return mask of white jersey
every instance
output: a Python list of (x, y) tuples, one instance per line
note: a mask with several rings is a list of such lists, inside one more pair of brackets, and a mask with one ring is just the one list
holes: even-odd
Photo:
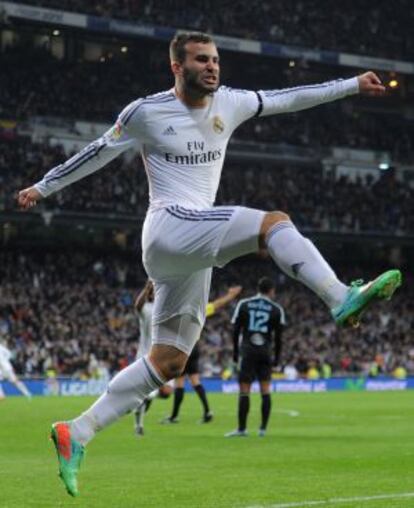
[(12, 354), (10, 350), (1, 344), (0, 345), (0, 362), (10, 362), (10, 360), (12, 356)]
[(4, 346), (0, 344), (0, 380), (4, 378), (6, 379), (13, 380), (15, 379), (14, 369), (10, 361), (12, 356), (12, 354), (10, 350)]
[(258, 92), (221, 87), (209, 97), (208, 105), (203, 108), (190, 108), (177, 98), (173, 89), (134, 101), (123, 110), (114, 126), (101, 137), (64, 163), (52, 169), (34, 186), (45, 197), (97, 170), (126, 150), (134, 146), (140, 150), (149, 181), (150, 209), (154, 210), (174, 205), (200, 209), (212, 206), (216, 196), (228, 142), (234, 130), (242, 123), (252, 117), (297, 111), (335, 100), (358, 92), (358, 82), (355, 78), (287, 89)]
[(138, 349), (137, 354), (137, 358), (142, 357), (149, 353), (151, 348), (152, 338), (152, 324), (153, 306), (154, 306), (153, 302), (146, 302), (138, 313), (139, 319), (140, 337)]

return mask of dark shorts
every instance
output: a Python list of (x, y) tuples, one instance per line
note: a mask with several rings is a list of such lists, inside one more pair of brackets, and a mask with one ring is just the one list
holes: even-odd
[(188, 359), (187, 363), (183, 372), (183, 375), (189, 375), (198, 374), (199, 372), (199, 359), (200, 355), (199, 348), (198, 344), (196, 343)]
[(271, 381), (272, 363), (271, 355), (267, 352), (262, 351), (258, 352), (251, 351), (242, 355), (241, 365), (239, 375), (239, 382), (248, 383), (252, 383), (256, 380), (261, 381)]

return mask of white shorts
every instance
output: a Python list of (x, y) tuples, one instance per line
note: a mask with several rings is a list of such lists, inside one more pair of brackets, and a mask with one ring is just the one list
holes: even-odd
[(13, 382), (16, 380), (16, 376), (14, 372), (14, 370), (10, 362), (5, 360), (1, 360), (0, 363), (0, 380), (3, 379)]
[(143, 263), (148, 275), (154, 281), (155, 297), (152, 324), (156, 325), (178, 315), (191, 314), (203, 327), (210, 288), (212, 270), (213, 266), (223, 266), (234, 258), (257, 251), (260, 228), (266, 212), (242, 207), (216, 207), (200, 210), (190, 209), (175, 205), (170, 207), (149, 212), (144, 222), (142, 239)]

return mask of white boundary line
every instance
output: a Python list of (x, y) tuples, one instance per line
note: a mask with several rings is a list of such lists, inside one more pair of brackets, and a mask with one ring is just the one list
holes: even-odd
[(287, 415), (292, 417), (296, 417), (300, 415), (300, 412), (296, 410), (288, 409), (278, 409), (278, 408), (272, 411), (275, 412), (283, 414), (287, 414)]
[(370, 496), (359, 497), (343, 498), (334, 498), (325, 500), (311, 501), (295, 502), (278, 504), (266, 505), (257, 505), (246, 507), (249, 508), (296, 508), (312, 506), (319, 506), (331, 504), (349, 503), (358, 502), (367, 502), (379, 500), (393, 499), (412, 498), (414, 497), (414, 492), (410, 492), (408, 493), (403, 493), (389, 494)]

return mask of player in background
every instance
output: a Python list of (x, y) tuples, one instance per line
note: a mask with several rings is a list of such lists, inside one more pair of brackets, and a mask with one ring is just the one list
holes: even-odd
[[(190, 355), (182, 375), (175, 379), (174, 399), (172, 411), (171, 415), (165, 418), (161, 423), (178, 423), (178, 417), (182, 401), (183, 403), (185, 379), (187, 375), (193, 388), (199, 398), (203, 408), (203, 415), (201, 419), (201, 423), (209, 423), (213, 418), (213, 414), (210, 409), (205, 389), (200, 380), (199, 363), (199, 358), (200, 354), (199, 347), (199, 342), (197, 342), (194, 347)], [(214, 315), (219, 310), (228, 304), (236, 298), (242, 290), (242, 286), (235, 286), (229, 288), (226, 294), (207, 304), (206, 311), (206, 318)]]
[[(139, 321), (140, 337), (136, 359), (141, 358), (148, 354), (151, 348), (152, 338), (152, 319), (154, 300), (154, 291), (153, 282), (148, 279), (144, 287), (135, 299), (134, 306), (138, 314)], [(173, 390), (173, 382), (172, 380), (155, 390), (148, 395), (135, 411), (135, 432), (138, 437), (144, 435), (144, 417), (150, 406), (153, 399), (157, 396), (164, 399), (169, 397)]]
[(356, 326), (365, 307), (377, 299), (389, 299), (401, 283), (400, 270), (389, 270), (367, 284), (357, 281), (349, 286), (340, 280), (313, 243), (300, 233), (287, 213), (277, 209), (278, 195), (274, 198), (275, 208), (271, 212), (239, 206), (214, 206), (227, 146), (234, 130), (249, 118), (294, 112), (357, 94), (384, 95), (385, 88), (375, 73), (366, 72), (352, 78), (280, 90), (241, 90), (220, 86), (220, 62), (216, 45), (209, 34), (181, 32), (170, 42), (170, 64), (174, 79), (174, 88), (134, 101), (122, 111), (113, 127), (102, 136), (65, 162), (51, 169), (40, 181), (18, 193), (18, 203), (24, 209), (30, 209), (41, 200), (96, 171), (127, 150), (135, 146), (141, 151), (149, 184), (150, 202), (142, 230), (142, 260), (148, 276), (154, 281), (153, 339), (150, 353), (119, 372), (111, 381), (106, 392), (86, 411), (72, 420), (52, 424), (51, 435), (57, 451), (60, 476), (69, 494), (78, 496), (77, 475), (84, 453), (84, 448), (96, 434), (141, 404), (147, 395), (181, 373), (200, 334), (204, 323), (213, 266), (223, 266), (235, 258), (266, 248), (274, 261), (287, 275), (306, 285), (322, 299), (338, 326)]
[[(31, 394), (23, 382), (19, 380), (16, 374), (10, 361), (12, 357), (11, 351), (2, 343), (0, 343), (0, 380), (5, 379), (14, 384), (19, 391), (29, 399), (33, 396)], [(0, 382), (0, 400), (6, 398)]]
[[(253, 297), (241, 300), (236, 307), (232, 320), (234, 325), (233, 336), (233, 360), (236, 366), (239, 362), (239, 350), (240, 349), (239, 385), (240, 389), (238, 404), (238, 429), (229, 433), (225, 437), (248, 436), (246, 428), (250, 404), (250, 393), (251, 385), (256, 378), (259, 382), (262, 400), (261, 409), (261, 424), (259, 430), (259, 436), (263, 437), (265, 434), (271, 410), (271, 378), (272, 368), (277, 366), (280, 358), (282, 333), (286, 322), (285, 313), (283, 307), (274, 301), (276, 291), (272, 280), (267, 277), (262, 277), (257, 284), (258, 293)], [(241, 344), (239, 349), (240, 337), (241, 335)]]

